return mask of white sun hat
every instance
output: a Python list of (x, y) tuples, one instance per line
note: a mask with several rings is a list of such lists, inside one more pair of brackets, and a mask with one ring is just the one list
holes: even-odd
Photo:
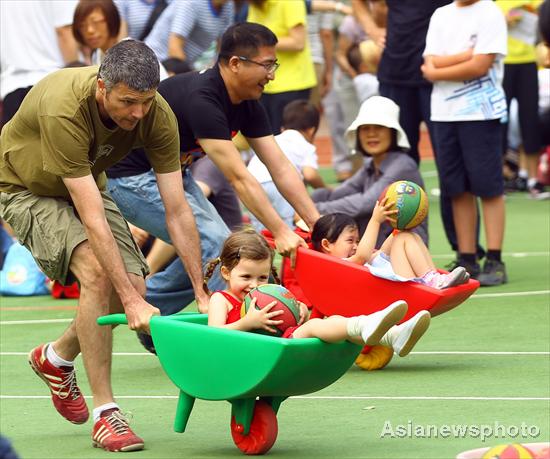
[(406, 149), (410, 149), (410, 145), (407, 136), (399, 123), (399, 115), (400, 109), (398, 105), (390, 99), (379, 96), (372, 96), (363, 102), (356, 118), (346, 131), (345, 136), (348, 146), (352, 149), (356, 149), (357, 139), (357, 130), (360, 126), (370, 124), (383, 126), (397, 130), (397, 145), (402, 148)]

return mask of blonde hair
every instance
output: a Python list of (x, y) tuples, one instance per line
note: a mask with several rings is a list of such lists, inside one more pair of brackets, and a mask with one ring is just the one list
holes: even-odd
[(217, 265), (225, 266), (230, 271), (238, 264), (241, 259), (245, 259), (257, 261), (270, 260), (271, 272), (277, 284), (281, 282), (273, 266), (274, 252), (268, 244), (264, 237), (251, 228), (245, 228), (232, 233), (224, 242), (220, 256), (207, 264), (205, 270), (205, 284), (210, 279)]

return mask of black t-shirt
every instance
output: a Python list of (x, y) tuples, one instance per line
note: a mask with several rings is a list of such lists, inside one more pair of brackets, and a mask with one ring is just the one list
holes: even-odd
[[(232, 104), (223, 80), (220, 74), (218, 66), (202, 72), (193, 72), (176, 75), (161, 82), (158, 91), (166, 100), (177, 117), (180, 140), (180, 148), (183, 155), (191, 154), (197, 158), (205, 155), (196, 139), (215, 139), (230, 140), (240, 131), (245, 137), (256, 138), (271, 135), (272, 131), (264, 108), (257, 99), (244, 101), (239, 104)], [(138, 175), (150, 170), (151, 166), (143, 150), (139, 149), (133, 151), (121, 161), (106, 172), (109, 177), (114, 178)]]
[(386, 45), (379, 65), (378, 78), (381, 83), (387, 83), (404, 86), (417, 86), (430, 84), (422, 75), (420, 68), (423, 62), (422, 54), (425, 48), (425, 41), (430, 19), (435, 10), (452, 2), (452, 0), (386, 0), (388, 10)]

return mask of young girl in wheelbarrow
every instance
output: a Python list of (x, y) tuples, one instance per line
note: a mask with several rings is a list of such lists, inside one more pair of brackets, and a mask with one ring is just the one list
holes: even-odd
[[(275, 333), (274, 327), (283, 322), (276, 319), (283, 311), (270, 311), (275, 302), (259, 310), (251, 306), (246, 315), (241, 318), (241, 305), (246, 294), (255, 287), (268, 283), (269, 276), (273, 271), (273, 252), (263, 237), (250, 228), (231, 234), (225, 241), (220, 257), (207, 266), (206, 279), (210, 276), (217, 265), (220, 264), (221, 274), (227, 284), (227, 289), (212, 294), (209, 305), (208, 318), (208, 325), (244, 331), (262, 329)], [(303, 338), (316, 337), (328, 342), (336, 342), (348, 340), (361, 345), (377, 345), (389, 329), (403, 318), (407, 310), (406, 301), (396, 301), (384, 309), (375, 313), (348, 318), (336, 315), (321, 319), (312, 319), (306, 322), (307, 307), (301, 303), (301, 317), (299, 326), (288, 328), (282, 336), (288, 338)], [(398, 350), (411, 344), (404, 334), (396, 344)]]

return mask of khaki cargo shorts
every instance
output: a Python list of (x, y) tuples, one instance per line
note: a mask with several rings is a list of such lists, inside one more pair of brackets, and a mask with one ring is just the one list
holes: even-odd
[[(72, 204), (64, 199), (37, 196), (28, 191), (14, 193), (0, 193), (0, 217), (10, 225), (21, 244), (28, 248), (41, 269), (51, 279), (55, 279), (65, 285), (73, 283), (76, 279), (69, 268), (73, 250), (81, 243), (88, 239), (86, 232)], [(146, 277), (149, 271), (147, 263), (132, 236), (127, 224), (113, 200), (107, 192), (101, 192), (107, 221), (110, 227), (126, 267), (127, 272)]]

